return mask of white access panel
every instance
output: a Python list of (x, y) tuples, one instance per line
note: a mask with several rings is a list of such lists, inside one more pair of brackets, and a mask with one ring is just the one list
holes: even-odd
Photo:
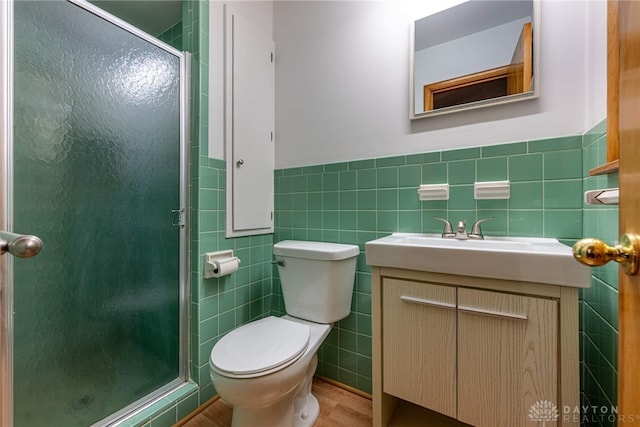
[(227, 176), (227, 222), (226, 237), (273, 233), (274, 173), (274, 59), (274, 44), (270, 36), (263, 34), (248, 20), (227, 5), (225, 11), (225, 149)]

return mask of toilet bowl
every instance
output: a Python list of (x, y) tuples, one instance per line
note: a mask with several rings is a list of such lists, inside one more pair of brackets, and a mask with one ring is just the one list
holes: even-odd
[[(232, 426), (272, 426), (293, 427), (312, 426), (319, 414), (319, 406), (316, 399), (311, 393), (311, 383), (317, 364), (316, 352), (330, 331), (331, 325), (313, 323), (288, 316), (281, 317), (269, 317), (249, 324), (232, 331), (220, 340), (221, 346), (216, 346), (211, 354), (210, 363), (211, 377), (218, 393), (227, 403), (233, 406)], [(275, 357), (261, 357), (269, 352), (263, 345), (267, 338), (272, 339), (271, 350), (279, 350), (280, 345), (289, 347), (284, 351), (280, 351), (281, 359), (279, 365)], [(235, 351), (248, 356), (232, 363), (227, 358)], [(234, 373), (228, 369), (234, 364)], [(266, 333), (266, 328), (271, 328), (271, 333)], [(229, 336), (229, 342), (223, 342)]]
[(220, 339), (211, 352), (210, 361), (210, 372), (212, 381), (220, 397), (233, 406), (232, 427), (311, 427), (319, 416), (319, 403), (311, 393), (312, 380), (317, 366), (316, 352), (329, 333), (334, 322), (346, 317), (350, 311), (356, 260), (359, 250), (358, 246), (318, 242), (283, 241), (274, 245), (274, 253), (278, 266), (287, 315), (280, 317), (267, 317), (236, 328)]

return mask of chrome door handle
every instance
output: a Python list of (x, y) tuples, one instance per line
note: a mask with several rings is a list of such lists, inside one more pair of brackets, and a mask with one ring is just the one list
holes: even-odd
[(39, 237), (31, 235), (22, 235), (4, 231), (0, 231), (0, 256), (7, 252), (19, 258), (27, 258), (32, 257), (38, 254), (42, 248), (43, 244), (42, 240)]
[(456, 309), (456, 304), (449, 303), (438, 301), (402, 295), (399, 299), (405, 302), (430, 306), (446, 309)]
[(528, 320), (527, 316), (523, 314), (511, 313), (504, 312), (491, 310), (472, 307), (462, 306), (458, 306), (458, 311), (473, 314), (492, 316), (518, 320)]

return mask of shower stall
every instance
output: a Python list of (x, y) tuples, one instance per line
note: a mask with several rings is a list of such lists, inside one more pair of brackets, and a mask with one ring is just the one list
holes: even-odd
[[(2, 314), (0, 369), (0, 425), (17, 427), (113, 425), (188, 381), (187, 309), (188, 305), (187, 209), (187, 128), (188, 56), (82, 0), (1, 0), (0, 25), (2, 94), (0, 149), (0, 243), (10, 251), (0, 257), (0, 307)], [(39, 254), (28, 258), (19, 243), (18, 234), (37, 236), (43, 243)]]

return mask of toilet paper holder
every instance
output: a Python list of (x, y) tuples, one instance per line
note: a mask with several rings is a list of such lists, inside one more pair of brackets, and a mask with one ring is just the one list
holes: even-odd
[[(222, 251), (212, 252), (204, 254), (204, 278), (206, 279), (223, 276), (231, 273), (237, 271), (238, 265), (240, 263), (240, 259), (234, 256), (233, 250), (224, 250)], [(222, 264), (230, 266), (221, 269)]]

